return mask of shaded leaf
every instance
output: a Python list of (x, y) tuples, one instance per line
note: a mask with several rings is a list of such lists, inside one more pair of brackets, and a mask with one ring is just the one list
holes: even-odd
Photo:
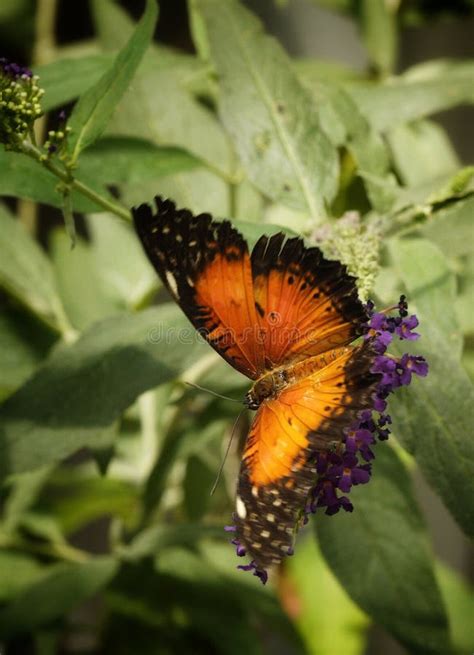
[(7, 293), (20, 302), (43, 321), (57, 330), (64, 331), (68, 330), (68, 324), (58, 292), (56, 281), (49, 260), (39, 246), (26, 231), (22, 224), (11, 216), (7, 210), (0, 206), (0, 245), (2, 253), (0, 260), (0, 285)]
[(213, 63), (217, 71), (221, 94), (219, 100), (220, 114), (252, 183), (273, 199), (306, 211), (316, 220), (325, 214), (324, 201), (329, 202), (334, 196), (337, 185), (338, 168), (337, 153), (321, 129), (310, 94), (300, 83), (287, 56), (276, 41), (263, 33), (260, 22), (246, 9), (233, 0), (223, 3), (216, 0), (197, 0), (195, 6), (202, 16), (206, 25)]
[(4, 307), (0, 315), (0, 400), (21, 385), (34, 371), (43, 359), (47, 356), (48, 352), (56, 340), (58, 334), (52, 332), (36, 319), (17, 308)]
[(57, 350), (43, 367), (0, 407), (0, 415), (3, 431), (0, 437), (0, 467), (2, 475), (34, 469), (58, 460), (86, 445), (94, 443), (142, 392), (177, 376), (206, 350), (204, 345), (198, 342), (194, 330), (175, 305), (162, 305), (158, 308), (146, 310), (136, 315), (120, 315), (95, 325), (73, 345)]
[(184, 504), (187, 515), (190, 520), (199, 520), (206, 512), (210, 499), (210, 491), (215, 480), (216, 476), (216, 471), (203, 461), (201, 457), (194, 455), (188, 459), (186, 467), (186, 474), (183, 482), (184, 498)]
[[(42, 165), (23, 154), (5, 151), (0, 149), (0, 167), (2, 171), (0, 178), (0, 195), (13, 196), (53, 206), (61, 209), (63, 201), (61, 194), (56, 190), (60, 182), (58, 178), (46, 169)], [(101, 211), (102, 207), (80, 193), (73, 191), (72, 196), (73, 206), (76, 211), (83, 212)], [(94, 178), (83, 173), (77, 178), (108, 199), (112, 199), (110, 193), (94, 180)]]
[(372, 126), (381, 132), (400, 124), (419, 119), (466, 102), (474, 102), (472, 79), (474, 68), (474, 61), (440, 62), (437, 67), (433, 62), (406, 71), (404, 75), (388, 80), (381, 84), (350, 84), (348, 90)]
[(99, 278), (99, 282), (105, 294), (116, 302), (118, 306), (133, 308), (139, 305), (143, 300), (151, 295), (159, 286), (159, 280), (154, 269), (144, 254), (143, 249), (131, 225), (118, 220), (115, 216), (102, 213), (89, 216), (88, 224), (92, 240), (92, 250)]
[(81, 238), (78, 239), (75, 248), (71, 250), (68, 236), (61, 230), (54, 230), (50, 237), (51, 258), (56, 274), (60, 294), (68, 317), (74, 327), (80, 330), (87, 328), (93, 323), (119, 311), (120, 307), (116, 300), (105, 293), (100, 277), (95, 256), (90, 244)]
[(0, 552), (0, 602), (10, 601), (34, 584), (44, 575), (45, 567), (34, 559), (28, 556), (2, 549)]
[[(110, 133), (138, 137), (159, 145), (179, 147), (189, 152), (224, 177), (231, 175), (233, 166), (232, 155), (227, 137), (213, 114), (193, 97), (191, 90), (193, 80), (191, 75), (182, 72), (182, 68), (189, 71), (189, 57), (183, 62), (183, 58), (153, 45), (139, 69), (132, 86), (119, 105), (109, 126)], [(94, 5), (99, 36), (102, 45), (107, 48), (117, 48), (117, 43), (127, 38), (133, 25), (126, 13), (109, 0), (101, 0)]]
[(451, 175), (459, 168), (460, 163), (445, 131), (438, 125), (432, 121), (425, 120), (407, 125), (400, 125), (389, 131), (387, 137), (393, 156), (394, 163), (400, 178), (408, 186), (418, 186), (437, 178)]
[(76, 161), (81, 151), (94, 142), (104, 130), (116, 106), (128, 87), (149, 45), (152, 38), (157, 16), (157, 6), (155, 0), (147, 0), (145, 12), (130, 39), (117, 56), (113, 64), (105, 74), (85, 93), (81, 97), (75, 106), (68, 122), (71, 132), (68, 142), (68, 148), (72, 161)]
[(474, 240), (473, 236), (474, 226), (474, 195), (450, 204), (449, 204), (435, 212), (432, 216), (421, 228), (421, 234), (432, 241), (450, 257), (454, 257), (471, 254), (474, 249)]
[(43, 573), (41, 578), (23, 591), (6, 607), (0, 610), (0, 634), (6, 636), (31, 630), (48, 623), (71, 610), (82, 602), (96, 593), (108, 583), (117, 571), (118, 562), (110, 557), (98, 557), (84, 563), (63, 563), (50, 566), (48, 571)]
[(411, 486), (408, 474), (392, 448), (384, 444), (378, 444), (371, 483), (352, 489), (351, 494), (355, 509), (353, 513), (345, 513), (335, 517), (322, 514), (314, 519), (323, 554), (344, 588), (357, 604), (390, 633), (411, 653), (446, 655), (451, 651), (447, 619), (434, 572), (434, 562), (427, 541), (427, 534)]
[(88, 176), (93, 177), (100, 185), (119, 184), (135, 184), (192, 169), (200, 165), (200, 161), (185, 151), (177, 148), (165, 147), (159, 147), (148, 141), (132, 137), (120, 136), (116, 137), (110, 136), (101, 139), (89, 148), (81, 155), (78, 170), (86, 172)]
[[(414, 239), (397, 241), (391, 251), (398, 272), (405, 285), (408, 297), (421, 320), (420, 330), (424, 336), (419, 348), (415, 347), (416, 353), (420, 350), (429, 362), (430, 371), (426, 379), (415, 381), (413, 388), (400, 390), (390, 408), (394, 421), (394, 431), (403, 444), (415, 457), (428, 482), (440, 496), (462, 529), (469, 535), (474, 535), (474, 445), (469, 436), (474, 420), (474, 393), (472, 385), (460, 363), (460, 339), (455, 320), (449, 271), (436, 267), (436, 262), (442, 266), (443, 258), (436, 246), (427, 241)], [(430, 278), (433, 271), (439, 274)]]

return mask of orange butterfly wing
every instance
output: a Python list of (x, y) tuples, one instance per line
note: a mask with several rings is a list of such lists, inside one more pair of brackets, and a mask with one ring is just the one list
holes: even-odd
[(147, 254), (163, 282), (192, 323), (208, 341), (232, 366), (252, 379), (256, 379), (267, 371), (283, 364), (296, 362), (351, 342), (360, 332), (360, 326), (366, 318), (365, 310), (358, 298), (354, 278), (348, 275), (344, 266), (338, 262), (325, 260), (318, 248), (306, 248), (300, 238), (286, 239), (282, 233), (269, 237), (263, 236), (255, 246), (250, 257), (245, 239), (228, 221), (214, 222), (209, 214), (194, 216), (187, 210), (177, 210), (173, 202), (156, 197), (156, 213), (146, 204), (132, 210), (137, 231)]
[(187, 210), (177, 210), (174, 203), (157, 197), (156, 202), (157, 211), (154, 215), (150, 206), (145, 204), (133, 210), (134, 222), (145, 251), (166, 287), (192, 323), (221, 356), (238, 370), (254, 380), (264, 370), (264, 354), (256, 335), (257, 318), (253, 295), (251, 264), (247, 244), (240, 233), (232, 227), (228, 221), (214, 222), (209, 214), (194, 216)]
[(258, 410), (250, 430), (243, 455), (237, 493), (236, 518), (237, 537), (261, 568), (280, 562), (293, 546), (295, 528), (315, 481), (315, 453), (330, 450), (343, 440), (343, 429), (350, 425), (360, 411), (371, 406), (371, 395), (375, 389), (376, 379), (369, 371), (374, 354), (367, 346), (344, 348), (334, 351), (328, 356), (316, 357), (294, 367), (300, 379), (286, 388), (275, 398), (264, 401)]
[(346, 268), (340, 262), (326, 260), (318, 248), (306, 248), (300, 238), (285, 239), (281, 233), (270, 237), (262, 236), (253, 249), (251, 259), (252, 265), (254, 292), (259, 324), (265, 351), (266, 364), (269, 369), (288, 363), (292, 363), (350, 343), (360, 334), (362, 324), (368, 317), (358, 297), (355, 279), (346, 273)]

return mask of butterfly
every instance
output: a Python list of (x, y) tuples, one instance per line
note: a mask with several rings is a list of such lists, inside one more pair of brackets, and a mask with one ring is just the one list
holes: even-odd
[(245, 444), (237, 487), (235, 518), (237, 538), (261, 570), (278, 563), (292, 551), (295, 531), (315, 481), (316, 472), (315, 453), (330, 452), (341, 444), (345, 430), (370, 403), (377, 379), (370, 371), (374, 355), (368, 344), (350, 345), (362, 332), (368, 315), (357, 293), (356, 281), (340, 262), (326, 259), (317, 247), (306, 247), (301, 237), (290, 238), (281, 233), (261, 237), (250, 252), (245, 238), (228, 220), (216, 221), (207, 212), (196, 216), (187, 209), (177, 209), (171, 200), (155, 197), (155, 208), (145, 203), (132, 210), (136, 230), (147, 255), (167, 289), (197, 330), (226, 361), (254, 382), (243, 401), (249, 409), (256, 410)]

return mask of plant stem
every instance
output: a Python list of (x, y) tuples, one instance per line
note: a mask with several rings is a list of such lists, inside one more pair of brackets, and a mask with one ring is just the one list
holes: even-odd
[(23, 152), (43, 165), (48, 170), (70, 187), (87, 197), (99, 206), (128, 222), (131, 222), (131, 214), (126, 208), (104, 197), (82, 182), (74, 178), (71, 178), (70, 173), (56, 165), (53, 161), (47, 159), (43, 160), (43, 154), (37, 147), (26, 141), (23, 144)]
[(12, 535), (0, 535), (0, 546), (4, 548), (10, 548), (33, 554), (41, 555), (72, 562), (86, 562), (89, 558), (89, 553), (75, 548), (66, 543), (34, 543)]

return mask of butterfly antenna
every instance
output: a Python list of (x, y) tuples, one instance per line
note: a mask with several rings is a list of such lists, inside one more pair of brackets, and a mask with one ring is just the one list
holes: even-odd
[(209, 389), (202, 387), (201, 386), (191, 382), (185, 381), (185, 385), (186, 384), (199, 390), (204, 391), (219, 398), (231, 401), (233, 402), (242, 403), (242, 402), (243, 401), (232, 398), (226, 396), (218, 393)]
[(223, 469), (231, 447), (236, 428), (239, 420), (243, 413), (245, 409), (244, 407), (239, 413), (233, 425), (231, 433), (226, 449), (224, 456), (222, 460), (217, 474), (216, 479), (210, 492), (210, 497), (214, 494), (220, 479)]

